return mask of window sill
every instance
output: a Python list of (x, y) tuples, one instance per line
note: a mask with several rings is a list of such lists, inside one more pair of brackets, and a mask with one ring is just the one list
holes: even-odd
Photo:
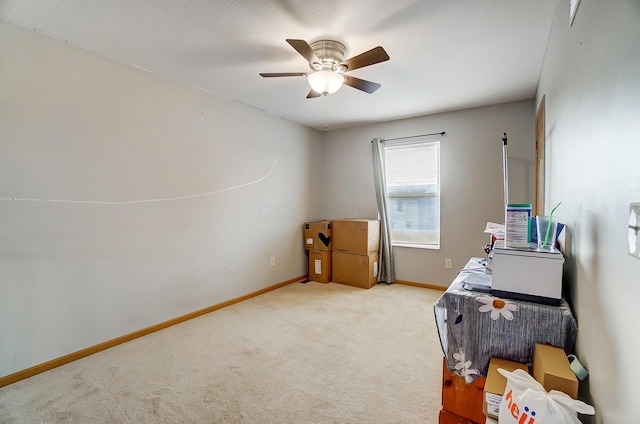
[(417, 244), (407, 243), (396, 242), (392, 242), (392, 246), (395, 248), (396, 247), (424, 249), (431, 250), (440, 250), (440, 246), (438, 245)]

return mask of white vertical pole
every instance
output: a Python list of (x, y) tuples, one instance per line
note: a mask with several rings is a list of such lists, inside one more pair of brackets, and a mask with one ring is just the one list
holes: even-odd
[(507, 134), (503, 133), (502, 137), (503, 147), (503, 177), (504, 199), (505, 226), (505, 239), (506, 237), (506, 217), (508, 202), (508, 176), (507, 153)]

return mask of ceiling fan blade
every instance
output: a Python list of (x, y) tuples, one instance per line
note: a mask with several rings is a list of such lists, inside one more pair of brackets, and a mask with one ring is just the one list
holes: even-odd
[(357, 78), (351, 76), (345, 75), (345, 79), (344, 84), (362, 91), (366, 92), (370, 94), (374, 92), (381, 87), (381, 84)]
[(346, 66), (348, 71), (349, 71), (378, 63), (389, 60), (389, 57), (385, 50), (380, 46), (379, 46), (372, 49), (357, 56), (348, 59), (341, 63), (341, 64)]
[(308, 99), (312, 98), (316, 98), (321, 96), (322, 95), (318, 93), (311, 89), (306, 98)]
[(287, 42), (300, 54), (311, 64), (314, 63), (322, 63), (308, 43), (306, 41), (298, 39), (286, 39)]
[(308, 74), (304, 73), (260, 73), (261, 76), (266, 78), (271, 77), (282, 77), (301, 76), (305, 76)]

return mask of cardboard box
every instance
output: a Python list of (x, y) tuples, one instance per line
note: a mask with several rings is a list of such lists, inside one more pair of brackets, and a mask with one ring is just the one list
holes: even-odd
[(569, 362), (563, 349), (548, 345), (542, 344), (536, 344), (534, 348), (533, 365), (533, 376), (547, 391), (554, 390), (562, 391), (574, 399), (577, 399), (578, 387), (578, 380), (570, 367)]
[(332, 260), (330, 251), (309, 251), (309, 280), (322, 283), (329, 283), (332, 279)]
[(380, 239), (380, 223), (378, 220), (356, 219), (348, 219), (346, 220), (338, 220), (332, 221), (333, 243), (333, 250), (335, 251), (360, 255), (370, 255), (378, 252)]
[(483, 395), (483, 413), (488, 417), (497, 419), (500, 405), (503, 397), (507, 381), (505, 377), (500, 374), (497, 370), (500, 368), (511, 372), (517, 369), (521, 369), (529, 373), (528, 364), (520, 363), (495, 357), (490, 359)]
[(304, 246), (306, 250), (323, 251), (331, 251), (332, 249), (331, 239), (332, 233), (332, 226), (331, 221), (325, 221), (308, 222), (304, 223), (303, 227), (304, 233)]
[(377, 284), (378, 257), (377, 253), (369, 255), (357, 255), (349, 253), (335, 252), (332, 253), (332, 282), (337, 283), (344, 284), (367, 289), (372, 287)]

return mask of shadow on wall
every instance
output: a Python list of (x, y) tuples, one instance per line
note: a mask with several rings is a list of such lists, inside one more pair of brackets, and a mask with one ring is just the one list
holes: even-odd
[(366, 218), (372, 219), (376, 219), (378, 215), (377, 211), (377, 207), (375, 203), (367, 204), (343, 204), (337, 207), (331, 208), (327, 208), (321, 203), (308, 204), (302, 203), (290, 203), (286, 202), (276, 203), (267, 203), (260, 204), (256, 211), (256, 218), (258, 222), (265, 223), (278, 223), (291, 222), (302, 223), (316, 220), (325, 219)]
[(510, 199), (514, 199), (514, 201), (509, 203), (530, 203), (532, 199), (535, 199), (535, 161), (509, 157), (508, 169), (509, 173), (509, 181), (512, 187), (524, 187), (525, 191), (518, 196), (514, 196), (511, 192), (509, 193)]
[(344, 204), (330, 209), (326, 211), (326, 216), (332, 219), (363, 218), (372, 219), (377, 219), (378, 217), (377, 207), (375, 203), (366, 205), (364, 204)]
[[(564, 240), (565, 262), (563, 272), (563, 295), (570, 305), (578, 323), (578, 340), (576, 348), (576, 354), (588, 369), (588, 357), (606, 358), (607, 368), (597, 372), (610, 374), (610, 377), (604, 377), (599, 380), (609, 382), (606, 388), (599, 391), (607, 397), (604, 401), (613, 410), (617, 410), (616, 402), (619, 398), (618, 392), (619, 388), (618, 382), (621, 370), (617, 361), (618, 355), (615, 351), (613, 341), (610, 337), (609, 323), (600, 302), (602, 287), (597, 279), (599, 263), (599, 257), (597, 253), (598, 239), (597, 228), (597, 219), (593, 214), (577, 215), (583, 217), (582, 224), (575, 222), (572, 229), (570, 225), (565, 228)], [(591, 389), (591, 376), (579, 383), (579, 398), (597, 409), (595, 416), (579, 415), (580, 420), (586, 424), (602, 423), (603, 419), (598, 413), (597, 405), (594, 405)], [(590, 252), (581, 252), (580, 262), (576, 257), (578, 246), (575, 234), (584, 234), (590, 239), (582, 241), (581, 246), (589, 246)], [(580, 330), (587, 331), (586, 336), (581, 337)]]

